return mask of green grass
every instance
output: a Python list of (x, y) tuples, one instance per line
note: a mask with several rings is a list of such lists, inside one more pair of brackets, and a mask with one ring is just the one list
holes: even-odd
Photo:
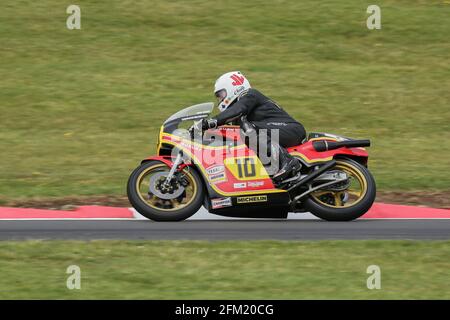
[(67, 195), (123, 194), (129, 173), (142, 158), (154, 153), (157, 131), (162, 121), (180, 108), (196, 103), (213, 100), (212, 90), (215, 79), (223, 72), (238, 69), (249, 77), (253, 85), (274, 99), (311, 131), (324, 131), (360, 138), (372, 138), (370, 166), (380, 189), (448, 189), (450, 185), (449, 165), (450, 139), (450, 5), (448, 1), (377, 1), (382, 11), (382, 29), (371, 31), (366, 28), (367, 7), (373, 1), (306, 0), (249, 1), (172, 1), (162, 0), (142, 1), (120, 0), (106, 1), (80, 0), (83, 29), (70, 31), (65, 27), (67, 3), (55, 0), (11, 1), (0, 5), (0, 200)]
[[(385, 241), (329, 241), (307, 242), (257, 241), (212, 242), (202, 241), (96, 241), (89, 242), (32, 241), (28, 242), (0, 242), (0, 299), (204, 299), (450, 299), (450, 266), (448, 258), (450, 254), (449, 242)], [(67, 277), (66, 270), (69, 265), (78, 265), (81, 270), (81, 290), (68, 290), (66, 286)], [(369, 276), (366, 272), (368, 265), (378, 265), (381, 270), (381, 289), (369, 290), (365, 284)]]

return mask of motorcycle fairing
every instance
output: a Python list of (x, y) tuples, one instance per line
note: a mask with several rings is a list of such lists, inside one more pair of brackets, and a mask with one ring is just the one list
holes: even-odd
[(367, 161), (368, 155), (367, 151), (363, 148), (348, 148), (344, 147), (328, 151), (318, 152), (314, 149), (312, 142), (315, 141), (321, 140), (338, 141), (338, 139), (327, 137), (319, 137), (311, 139), (304, 143), (300, 145), (288, 148), (287, 149), (289, 153), (297, 157), (308, 167), (321, 163), (329, 161), (339, 155), (345, 155), (354, 158), (360, 158), (361, 162), (366, 163)]
[[(290, 200), (289, 195), (286, 191), (282, 193), (271, 193), (264, 195), (265, 199), (258, 199), (262, 194), (254, 195), (238, 196), (210, 199), (205, 205), (206, 209), (211, 213), (224, 216), (235, 217), (262, 218), (278, 218), (282, 219), (286, 218), (290, 209), (288, 204)], [(216, 201), (222, 201), (228, 204), (218, 208), (213, 206)], [(239, 200), (243, 198), (250, 199), (250, 202), (243, 203)], [(252, 198), (258, 198), (253, 201)]]
[[(267, 172), (255, 153), (244, 144), (216, 146), (209, 146), (177, 136), (171, 134), (163, 133), (161, 137), (162, 144), (172, 145), (182, 150), (184, 154), (189, 156), (195, 166), (199, 169), (206, 183), (210, 198), (237, 196), (254, 194), (285, 193), (286, 191), (275, 188)], [(210, 163), (206, 155), (217, 154), (218, 162)]]
[[(160, 160), (170, 167), (172, 166), (172, 157), (166, 153), (169, 148), (176, 147), (180, 149), (192, 159), (192, 163), (198, 168), (205, 182), (209, 200), (207, 204), (212, 213), (219, 211), (228, 214), (240, 207), (248, 208), (253, 207), (251, 216), (265, 207), (277, 206), (280, 212), (285, 212), (279, 208), (289, 203), (289, 194), (284, 190), (275, 188), (263, 165), (255, 153), (242, 142), (239, 126), (222, 126), (217, 129), (205, 131), (207, 133), (225, 137), (227, 142), (232, 141), (233, 143), (213, 146), (206, 143), (205, 139), (199, 143), (178, 135), (173, 134), (182, 120), (174, 119), (164, 124), (159, 133), (157, 149), (159, 156), (147, 158), (146, 160)], [(291, 154), (298, 157), (307, 167), (332, 160), (337, 155), (342, 154), (359, 157), (367, 158), (367, 152), (362, 148), (344, 148), (323, 152), (316, 152), (312, 145), (313, 141), (324, 139), (338, 141), (335, 137), (325, 136), (313, 138), (301, 145), (287, 148)], [(266, 195), (268, 200), (261, 204), (248, 202), (238, 203), (238, 198), (244, 196), (256, 196), (259, 195)], [(205, 163), (203, 155), (206, 152), (212, 152), (219, 153), (221, 161), (214, 163)], [(232, 199), (229, 208), (225, 207), (213, 209), (213, 203), (219, 199)], [(247, 174), (243, 174), (247, 167)], [(266, 211), (264, 216), (268, 216)]]

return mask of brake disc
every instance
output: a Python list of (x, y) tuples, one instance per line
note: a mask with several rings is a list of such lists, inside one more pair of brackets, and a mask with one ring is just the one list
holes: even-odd
[(149, 192), (154, 195), (161, 199), (169, 200), (177, 198), (182, 195), (185, 190), (186, 189), (177, 182), (169, 182), (169, 186), (165, 186), (164, 183), (166, 179), (168, 172), (158, 172), (150, 177), (149, 186)]

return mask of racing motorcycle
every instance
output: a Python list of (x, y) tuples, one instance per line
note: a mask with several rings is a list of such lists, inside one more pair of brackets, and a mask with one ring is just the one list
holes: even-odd
[(138, 212), (149, 219), (157, 221), (180, 221), (188, 218), (197, 212), (202, 205), (211, 213), (224, 216), (254, 218), (286, 218), (289, 212), (309, 212), (322, 219), (330, 221), (348, 221), (358, 218), (368, 211), (374, 202), (376, 194), (376, 187), (374, 179), (368, 169), (368, 154), (364, 147), (370, 146), (370, 140), (356, 140), (336, 135), (324, 133), (310, 133), (300, 145), (287, 148), (288, 152), (299, 159), (302, 165), (299, 171), (275, 186), (265, 167), (254, 151), (248, 147), (244, 140), (240, 127), (227, 125), (205, 131), (200, 138), (194, 139), (192, 121), (197, 122), (209, 116), (213, 109), (214, 103), (202, 103), (184, 109), (174, 114), (165, 121), (161, 127), (157, 143), (157, 155), (146, 158), (130, 175), (127, 186), (127, 193), (129, 201)]

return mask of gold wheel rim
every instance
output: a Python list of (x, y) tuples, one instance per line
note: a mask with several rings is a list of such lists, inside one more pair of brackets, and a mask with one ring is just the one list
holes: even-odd
[[(197, 192), (198, 187), (196, 182), (192, 174), (185, 169), (183, 169), (183, 173), (188, 179), (189, 183), (184, 192), (185, 195), (180, 204), (176, 198), (168, 200), (159, 198), (154, 195), (151, 198), (148, 193), (149, 187), (150, 174), (170, 170), (165, 164), (157, 164), (147, 168), (142, 172), (141, 172), (136, 181), (136, 191), (140, 198), (145, 204), (154, 209), (162, 211), (176, 211), (182, 209), (191, 204), (194, 199)], [(170, 203), (174, 208), (164, 208), (160, 206), (165, 204), (167, 205)], [(157, 170), (159, 169), (166, 169), (164, 170)]]
[[(311, 193), (312, 198), (318, 203), (325, 206), (333, 208), (346, 208), (354, 206), (358, 203), (363, 199), (367, 192), (367, 182), (365, 177), (358, 167), (346, 162), (338, 161), (336, 165), (333, 169), (343, 170), (349, 177), (351, 180), (350, 185), (347, 189), (340, 191), (317, 190), (317, 191)], [(334, 205), (327, 202), (324, 202), (323, 197), (324, 195), (328, 195), (328, 199), (333, 199)], [(342, 197), (346, 195), (348, 196), (348, 200), (344, 203)], [(358, 186), (357, 190), (355, 190), (354, 185), (354, 181)]]

